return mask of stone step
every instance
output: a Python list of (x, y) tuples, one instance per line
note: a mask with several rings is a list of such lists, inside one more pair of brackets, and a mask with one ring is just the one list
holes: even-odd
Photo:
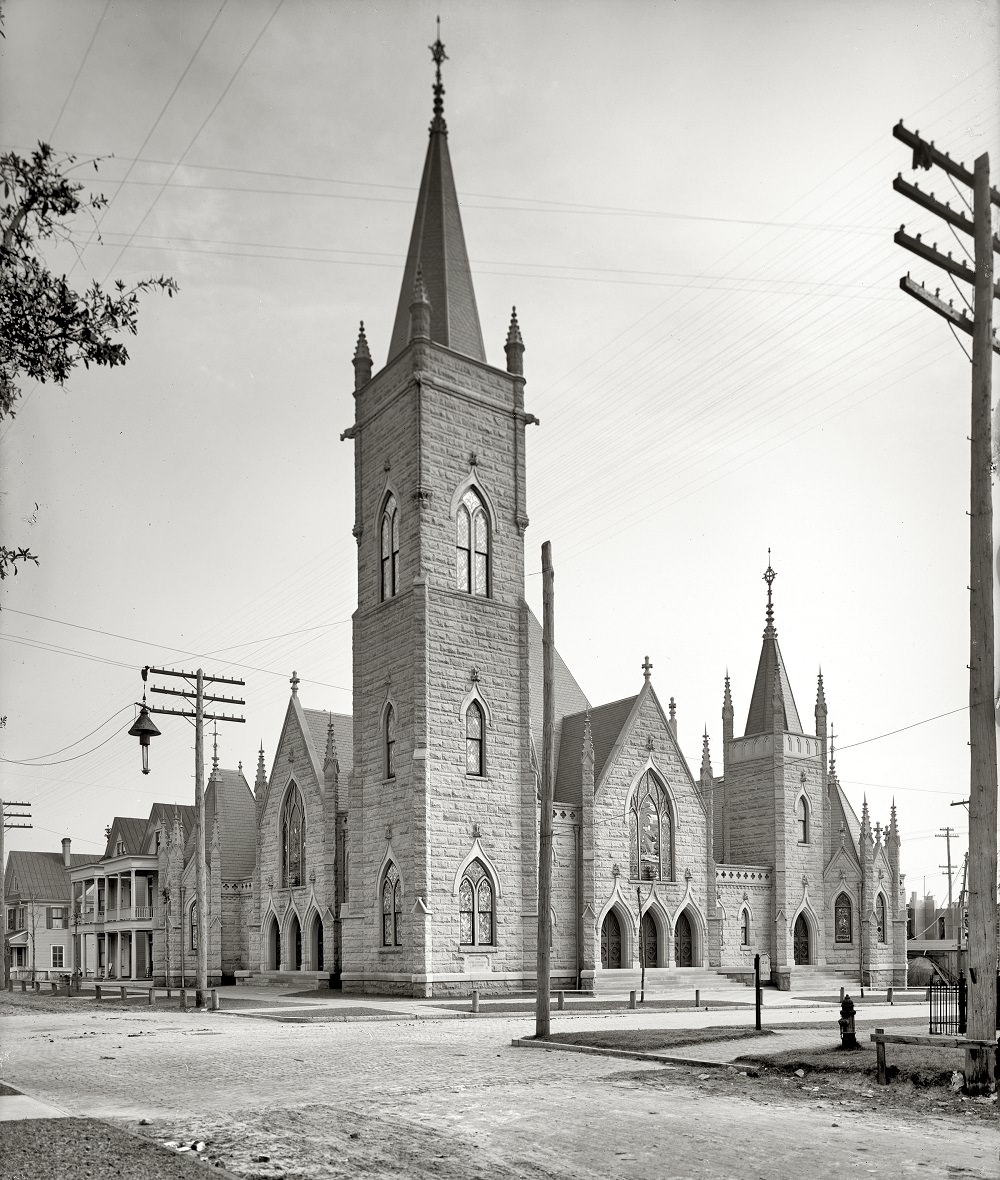
[[(752, 990), (716, 971), (699, 968), (647, 968), (645, 975), (645, 990), (647, 994), (693, 998), (696, 990), (706, 997), (729, 997), (743, 999), (752, 994)], [(642, 970), (636, 969), (602, 970), (595, 975), (595, 995), (619, 995), (634, 990), (639, 991), (642, 986)]]

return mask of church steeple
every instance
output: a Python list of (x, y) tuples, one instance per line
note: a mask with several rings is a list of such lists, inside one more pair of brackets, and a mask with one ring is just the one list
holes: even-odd
[(439, 36), (430, 48), (435, 65), (434, 102), (429, 141), (389, 351), (389, 362), (405, 349), (410, 339), (410, 311), (418, 270), (422, 276), (426, 297), (430, 305), (430, 340), (481, 362), (486, 360), (468, 257), (449, 152), (447, 127), (444, 116), (444, 87), (441, 81), (441, 64), (448, 59)]
[(777, 718), (783, 731), (800, 734), (804, 732), (797, 710), (778, 642), (774, 618), (772, 586), (777, 575), (770, 563), (770, 550), (768, 550), (769, 563), (763, 577), (767, 585), (766, 625), (763, 634), (763, 642), (744, 736), (771, 732)]

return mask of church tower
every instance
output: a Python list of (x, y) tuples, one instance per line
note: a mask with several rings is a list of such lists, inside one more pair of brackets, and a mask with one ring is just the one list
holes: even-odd
[(344, 990), (430, 995), (468, 991), (475, 979), (490, 980), (491, 991), (522, 987), (526, 963), (533, 971), (536, 882), (536, 788), (531, 759), (528, 686), (528, 615), (524, 601), (525, 435), (523, 345), (515, 313), (509, 322), (504, 370), (487, 363), (450, 159), (441, 70), (446, 57), (440, 37), (431, 48), (436, 71), (429, 140), (386, 364), (375, 373), (364, 323), (355, 350), (355, 423), (343, 436), (354, 440), (358, 605), (354, 618), (354, 742), (349, 804), (346, 897), (341, 906)]
[(806, 734), (799, 715), (779, 645), (771, 590), (777, 575), (769, 563), (763, 578), (767, 584), (766, 624), (744, 735), (732, 738), (732, 706), (727, 677), (724, 717), (724, 854), (727, 863), (773, 867), (773, 922), (770, 951), (773, 975), (780, 986), (787, 987), (792, 967), (825, 963), (824, 842), (824, 797), (823, 736)]

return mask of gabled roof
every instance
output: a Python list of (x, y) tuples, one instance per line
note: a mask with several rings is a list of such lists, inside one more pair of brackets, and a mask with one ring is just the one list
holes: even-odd
[(155, 841), (153, 837), (157, 828), (161, 826), (168, 837), (172, 837), (175, 813), (180, 817), (185, 843), (196, 825), (196, 809), (194, 805), (179, 805), (171, 803), (154, 803), (147, 820), (144, 834), (142, 851), (147, 854), (155, 854)]
[(832, 809), (832, 842), (835, 847), (839, 845), (839, 824), (843, 821), (852, 842), (855, 853), (859, 854), (861, 834), (861, 823), (847, 796), (835, 776), (830, 780)]
[(223, 880), (247, 880), (252, 876), (255, 864), (256, 848), (256, 799), (241, 770), (218, 768), (212, 771), (206, 793), (205, 805), (206, 823), (206, 856), (210, 856), (212, 825), (218, 819), (220, 846), (220, 873)]
[[(563, 718), (554, 794), (554, 800), (561, 803), (578, 804), (582, 801), (582, 744), (586, 711)], [(594, 772), (597, 783), (634, 707), (637, 695), (590, 709), (591, 731), (595, 761)]]
[(438, 63), (437, 82), (435, 86), (435, 115), (432, 124), (388, 356), (389, 362), (406, 348), (410, 337), (410, 308), (419, 269), (430, 306), (430, 339), (470, 358), (486, 361), (471, 274), (448, 147), (447, 131), (441, 102), (440, 59)]
[[(543, 698), (544, 672), (543, 634), (541, 625), (532, 612), (528, 608), (529, 683), (530, 730), (534, 747), (534, 753), (539, 766), (543, 756), (544, 702)], [(554, 737), (554, 751), (556, 764), (558, 768), (562, 739), (562, 727), (565, 716), (587, 709), (590, 702), (556, 649), (554, 655), (555, 730)]]
[(334, 714), (321, 710), (303, 708), (308, 728), (307, 738), (311, 741), (321, 767), (325, 760), (328, 724), (332, 716), (339, 765), (342, 778), (350, 771), (353, 765), (353, 719), (352, 715)]
[(126, 855), (139, 855), (143, 852), (146, 818), (128, 817), (115, 817), (111, 825), (104, 855), (105, 858), (115, 857), (115, 843), (119, 838), (123, 841)]
[[(11, 850), (8, 855), (5, 873), (5, 894), (9, 902), (11, 897), (42, 902), (68, 902), (71, 895), (69, 874), (65, 867), (62, 852), (46, 852)], [(93, 858), (83, 854), (71, 854), (71, 868), (92, 862)], [(13, 888), (14, 879), (17, 883), (17, 889)]]

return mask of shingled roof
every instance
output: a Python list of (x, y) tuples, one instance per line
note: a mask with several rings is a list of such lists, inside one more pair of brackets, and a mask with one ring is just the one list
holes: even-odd
[[(530, 727), (536, 757), (540, 764), (543, 754), (544, 703), (543, 699), (544, 673), (543, 633), (540, 623), (529, 609), (528, 614)], [(554, 737), (556, 766), (558, 766), (562, 739), (562, 725), (565, 716), (586, 709), (590, 702), (556, 649), (554, 657), (555, 732)]]
[[(69, 875), (65, 866), (62, 852), (48, 852), (11, 850), (8, 855), (5, 873), (5, 892), (8, 902), (14, 897), (24, 900), (29, 899), (40, 902), (69, 902), (71, 894)], [(90, 863), (94, 858), (81, 854), (70, 854), (71, 868)]]
[(798, 734), (804, 733), (779, 645), (773, 619), (772, 585), (776, 575), (770, 564), (763, 578), (768, 586), (766, 621), (761, 650), (744, 736), (748, 736), (772, 732), (777, 714), (782, 731)]
[(116, 831), (124, 843), (125, 855), (138, 855), (142, 853), (147, 820), (145, 818), (116, 816), (111, 824), (104, 854), (104, 858), (111, 858), (116, 855), (113, 843)]
[[(563, 717), (554, 794), (555, 802), (578, 805), (582, 800), (582, 766), (581, 762), (584, 725), (586, 711)], [(595, 763), (595, 784), (599, 779), (638, 698), (632, 696), (591, 709), (590, 714)]]
[(206, 832), (206, 855), (210, 855), (210, 844), (213, 823), (218, 820), (220, 847), (220, 872), (223, 880), (247, 880), (252, 876), (255, 864), (256, 836), (256, 803), (254, 795), (241, 770), (215, 768), (211, 773), (205, 796)]
[(326, 711), (303, 708), (309, 731), (309, 736), (321, 767), (325, 759), (328, 724), (332, 716), (339, 765), (342, 778), (353, 767), (353, 717), (349, 715), (330, 713)]

